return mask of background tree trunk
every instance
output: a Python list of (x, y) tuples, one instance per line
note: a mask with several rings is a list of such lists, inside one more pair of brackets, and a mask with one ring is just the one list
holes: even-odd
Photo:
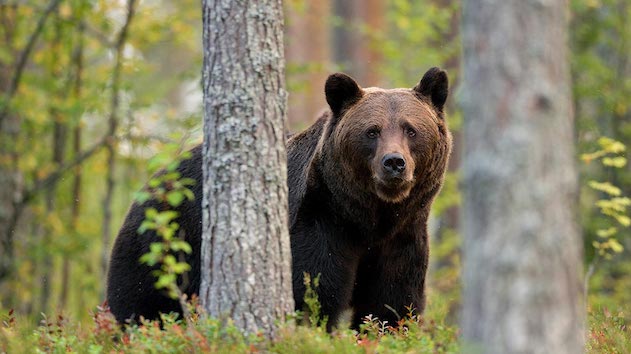
[(127, 14), (126, 19), (117, 37), (115, 48), (115, 65), (112, 74), (110, 113), (108, 120), (107, 143), (106, 147), (107, 157), (106, 190), (103, 202), (102, 237), (101, 264), (101, 274), (105, 277), (107, 274), (112, 235), (111, 229), (112, 209), (112, 200), (114, 192), (115, 182), (116, 158), (116, 132), (119, 122), (120, 91), (121, 81), (121, 72), (123, 67), (124, 55), (123, 51), (129, 35), (129, 27), (135, 14), (136, 0), (127, 0)]
[[(51, 101), (49, 109), (49, 114), (52, 125), (52, 162), (55, 167), (60, 166), (64, 161), (68, 128), (67, 121), (61, 112), (56, 101)], [(54, 30), (53, 38), (50, 44), (50, 52), (52, 56), (49, 69), (51, 77), (57, 82), (61, 82), (63, 73), (62, 68), (65, 67), (62, 59), (63, 55), (61, 51), (61, 42), (63, 35), (60, 15), (58, 10), (54, 10), (51, 20)], [(52, 252), (46, 252), (41, 259), (42, 265), (41, 264), (40, 285), (41, 289), (39, 311), (42, 313), (47, 313), (49, 309), (49, 304), (51, 295), (51, 291), (55, 277), (55, 254)], [(57, 214), (59, 210), (57, 203), (57, 198), (58, 180), (46, 187), (44, 195), (45, 197), (46, 219)], [(49, 221), (45, 223), (44, 232), (40, 241), (42, 246), (46, 249), (50, 249), (55, 247), (56, 241), (53, 236), (55, 232)], [(68, 87), (61, 86), (54, 94), (61, 101), (66, 99)]]
[(385, 30), (386, 23), (387, 3), (381, 0), (333, 0), (333, 15), (338, 17), (342, 22), (334, 25), (332, 33), (333, 47), (332, 53), (334, 62), (341, 64), (341, 70), (354, 77), (358, 82), (362, 82), (365, 87), (379, 86), (382, 81), (380, 73), (380, 66), (383, 61), (383, 52), (378, 49), (375, 38), (375, 34)]
[(18, 154), (15, 148), (15, 144), (20, 131), (19, 115), (11, 110), (11, 102), (20, 85), (25, 67), (35, 45), (43, 31), (44, 25), (51, 14), (57, 9), (62, 0), (51, 0), (39, 17), (34, 30), (29, 36), (25, 46), (19, 53), (14, 45), (15, 27), (17, 4), (0, 4), (0, 13), (3, 36), (2, 44), (15, 58), (15, 62), (9, 65), (0, 60), (0, 306), (10, 306), (9, 301), (11, 290), (7, 287), (7, 283), (13, 275), (14, 269), (14, 261), (15, 227), (21, 211), (18, 202), (22, 196), (22, 177), (17, 167), (18, 163)]
[(534, 1), (471, 0), (464, 3), (463, 16), (464, 68), (463, 104), (465, 119), (463, 236), (464, 301), (462, 328), (465, 344), (481, 345), (484, 353), (579, 353), (583, 351), (583, 323), (584, 311), (581, 285), (582, 243), (575, 220), (577, 192), (569, 68), (567, 29), (567, 3), (563, 1)]
[[(76, 16), (78, 21), (77, 30), (77, 43), (72, 53), (71, 62), (74, 71), (74, 75), (72, 85), (72, 95), (74, 99), (81, 100), (82, 94), (83, 77), (84, 35), (85, 28), (84, 15), (82, 9), (78, 10)], [(79, 232), (79, 224), (81, 209), (82, 169), (82, 165), (77, 165), (73, 170), (72, 197), (72, 203), (70, 225), (71, 234), (76, 237)], [(71, 257), (64, 257), (62, 261), (62, 275), (59, 305), (59, 309), (65, 309), (68, 301), (71, 278)], [(73, 130), (73, 145), (72, 149), (74, 158), (78, 157), (82, 150), (81, 144), (82, 136), (82, 127), (81, 116), (77, 114), (76, 121), (76, 125)]]
[(285, 2), (285, 13), (287, 18), (292, 20), (285, 23), (285, 57), (287, 64), (287, 71), (294, 80), (287, 82), (290, 90), (293, 82), (294, 89), (289, 97), (288, 106), (288, 122), (290, 131), (300, 131), (317, 119), (319, 114), (327, 105), (323, 92), (323, 85), (330, 72), (330, 47), (331, 37), (329, 33), (330, 24), (327, 19), (331, 12), (331, 0), (326, 0), (295, 3)]
[(227, 0), (202, 0), (204, 57), (203, 76), (205, 115), (204, 120), (204, 181), (201, 303), (211, 316), (220, 317), (230, 316), (238, 327), (249, 333), (261, 331), (269, 337), (275, 334), (275, 322), (293, 310), (287, 207), (286, 160), (284, 129), (287, 96), (284, 85), (283, 30), (282, 4), (280, 0), (233, 1)]

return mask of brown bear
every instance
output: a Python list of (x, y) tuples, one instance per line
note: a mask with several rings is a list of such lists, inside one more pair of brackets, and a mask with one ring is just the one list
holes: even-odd
[[(392, 324), (411, 307), (420, 312), (424, 307), (425, 299), (424, 288), (429, 252), (427, 221), (432, 202), (441, 187), (451, 148), (451, 136), (445, 120), (444, 107), (448, 92), (448, 80), (445, 71), (432, 67), (413, 89), (398, 89), (362, 88), (350, 77), (341, 73), (330, 75), (324, 87), (330, 109), (304, 132), (293, 136), (287, 140), (289, 207), (294, 297), (297, 309), (303, 309), (305, 289), (303, 274), (320, 275), (317, 291), (323, 315), (328, 316), (328, 330), (337, 324), (342, 310), (353, 308), (352, 326), (357, 328), (365, 316), (370, 314)], [(108, 278), (107, 299), (113, 313), (120, 322), (138, 317), (155, 318), (159, 312), (179, 311), (179, 305), (155, 289), (150, 267), (137, 262), (157, 237), (149, 231), (139, 236), (137, 230), (144, 217), (144, 208), (157, 205), (151, 201), (141, 205), (132, 205), (113, 248)], [(197, 183), (193, 188), (196, 199), (179, 207), (180, 217), (178, 222), (193, 250), (187, 259), (192, 269), (182, 290), (189, 295), (197, 293), (200, 281), (201, 217), (202, 181), (201, 148), (192, 149), (192, 158), (183, 161), (178, 169), (183, 177), (195, 179)]]

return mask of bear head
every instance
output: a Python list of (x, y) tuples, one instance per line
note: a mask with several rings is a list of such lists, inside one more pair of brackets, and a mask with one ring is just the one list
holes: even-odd
[(331, 114), (321, 148), (324, 174), (336, 176), (328, 179), (342, 180), (343, 187), (337, 188), (352, 197), (364, 200), (374, 198), (385, 203), (400, 203), (408, 199), (411, 195), (436, 194), (441, 185), (451, 148), (451, 137), (445, 120), (444, 107), (448, 92), (448, 80), (446, 72), (437, 68), (431, 68), (413, 89), (402, 89), (361, 88), (353, 78), (341, 73), (332, 74), (326, 81), (325, 91)]

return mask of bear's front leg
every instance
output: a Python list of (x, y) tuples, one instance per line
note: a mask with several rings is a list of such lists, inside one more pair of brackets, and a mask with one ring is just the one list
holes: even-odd
[(352, 325), (354, 329), (359, 329), (366, 316), (371, 315), (382, 321), (387, 321), (388, 325), (395, 326), (399, 320), (407, 314), (410, 307), (417, 313), (421, 313), (425, 305), (425, 298), (424, 287), (428, 261), (429, 250), (425, 234), (421, 235), (402, 234), (398, 235), (377, 247), (371, 248), (362, 259), (359, 264), (351, 303), (354, 309)]
[(346, 248), (323, 237), (318, 237), (312, 234), (307, 237), (296, 236), (292, 241), (293, 283), (294, 298), (297, 310), (306, 310), (304, 298), (306, 287), (304, 283), (304, 274), (308, 273), (311, 279), (311, 286), (314, 287), (313, 279), (318, 277), (319, 281), (315, 288), (321, 308), (320, 312), (321, 318), (327, 317), (327, 331), (331, 332), (337, 325), (341, 313), (349, 307), (359, 258), (346, 250)]

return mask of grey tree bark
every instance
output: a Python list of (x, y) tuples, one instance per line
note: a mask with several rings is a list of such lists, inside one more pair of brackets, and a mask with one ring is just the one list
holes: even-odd
[(464, 49), (464, 81), (462, 91), (462, 103), (465, 115), (463, 173), (464, 182), (463, 259), (464, 299), (462, 329), (465, 345), (480, 346), (484, 353), (579, 353), (583, 351), (584, 311), (582, 293), (582, 243), (575, 217), (577, 191), (568, 52), (568, 10), (566, 1), (542, 0), (505, 1), (501, 0), (469, 0), (464, 3), (462, 22)]
[(247, 333), (261, 332), (270, 338), (276, 334), (275, 322), (293, 310), (287, 207), (286, 160), (284, 129), (287, 96), (284, 85), (283, 17), (281, 0), (202, 0), (204, 57), (203, 78), (205, 115), (204, 116), (204, 162), (203, 230), (200, 301), (210, 316), (222, 318), (230, 317), (236, 325)]

